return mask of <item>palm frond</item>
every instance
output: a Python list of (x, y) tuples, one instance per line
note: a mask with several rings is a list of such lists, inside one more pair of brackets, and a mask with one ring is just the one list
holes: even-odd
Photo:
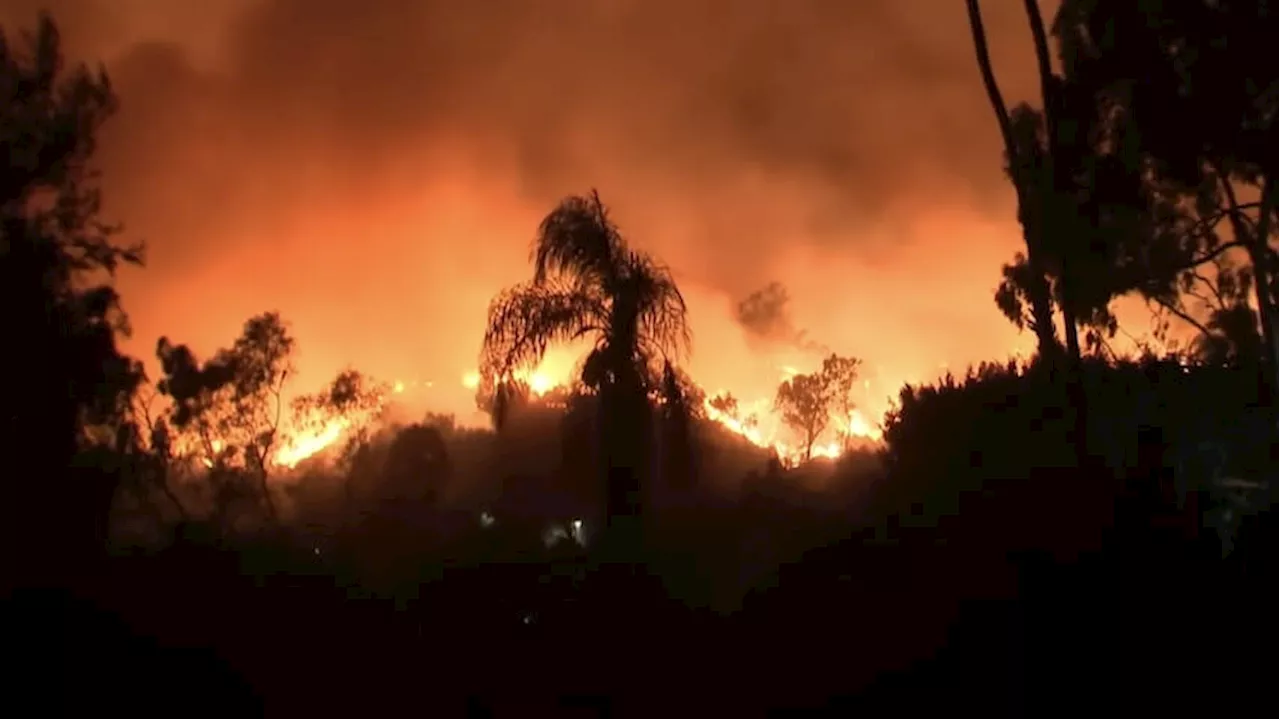
[(542, 284), (557, 276), (572, 278), (583, 283), (606, 287), (614, 282), (625, 250), (625, 244), (617, 227), (611, 220), (597, 193), (593, 190), (589, 195), (567, 197), (540, 224), (531, 252), (535, 271), (534, 284)]
[(687, 320), (687, 306), (669, 269), (645, 253), (634, 251), (628, 251), (623, 265), (639, 320), (640, 343), (648, 353), (659, 355), (665, 360), (683, 358), (689, 351), (693, 342)]
[(550, 343), (574, 341), (592, 333), (602, 332), (608, 320), (607, 308), (597, 295), (581, 291), (581, 287), (557, 282), (548, 284), (528, 283), (515, 286), (498, 295), (491, 304), (480, 359), (481, 382), (486, 385), (507, 377), (516, 369), (531, 368), (541, 361)]

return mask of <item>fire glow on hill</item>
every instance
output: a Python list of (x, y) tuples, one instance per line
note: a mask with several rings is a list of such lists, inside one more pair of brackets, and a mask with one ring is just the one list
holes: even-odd
[[(708, 393), (703, 405), (708, 419), (757, 446), (774, 452), (785, 465), (793, 466), (804, 462), (804, 448), (789, 437), (791, 433), (775, 409), (772, 400), (763, 398), (739, 403), (736, 411), (728, 412), (716, 407), (712, 402), (713, 395)], [(845, 418), (834, 412), (830, 418), (829, 429), (811, 449), (811, 458), (837, 458), (845, 451), (850, 439), (876, 443), (883, 437), (880, 430), (860, 409), (853, 409)], [(274, 461), (278, 466), (290, 469), (331, 447), (351, 429), (353, 422), (345, 418), (336, 418), (319, 424), (318, 428), (300, 434), (274, 454)], [(547, 358), (537, 369), (516, 371), (515, 378), (525, 384), (535, 397), (544, 397), (554, 390), (568, 386), (572, 367)], [(461, 385), (467, 389), (474, 390), (480, 385), (480, 372), (473, 370), (461, 374)], [(409, 385), (397, 380), (391, 387), (392, 394), (403, 394)], [(782, 380), (797, 375), (797, 369), (782, 367)]]

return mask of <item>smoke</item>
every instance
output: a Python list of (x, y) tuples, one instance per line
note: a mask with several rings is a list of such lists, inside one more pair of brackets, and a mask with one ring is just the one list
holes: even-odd
[(793, 343), (801, 336), (795, 328), (787, 306), (791, 298), (783, 285), (778, 282), (773, 282), (750, 294), (737, 305), (736, 318), (751, 338), (767, 342)]
[(793, 348), (805, 352), (822, 354), (830, 351), (826, 345), (810, 339), (805, 331), (796, 328), (790, 312), (790, 295), (785, 286), (775, 281), (753, 292), (737, 304), (734, 316), (746, 333), (748, 341), (763, 350), (773, 347)]
[[(691, 302), (696, 342), (693, 370), (730, 386), (756, 383), (759, 372), (732, 358), (751, 350), (734, 316), (734, 299), (776, 279), (794, 290), (787, 309), (823, 343), (911, 374), (1005, 353), (1017, 339), (990, 301), (1000, 265), (1017, 245), (1010, 191), (1002, 175), (999, 140), (976, 70), (963, 4), (921, 0), (605, 0), (594, 2), (403, 0), (227, 0), (188, 4), (149, 0), (18, 0), (0, 12), (0, 23), (30, 26), (37, 5), (51, 8), (74, 56), (105, 61), (123, 105), (101, 140), (107, 214), (149, 245), (149, 268), (125, 277), (123, 291), (139, 337), (133, 351), (145, 356), (160, 333), (207, 351), (233, 337), (244, 317), (275, 308), (294, 321), (305, 373), (316, 382), (348, 362), (384, 376), (449, 384), (474, 363), (488, 300), (501, 287), (527, 276), (526, 245), (541, 214), (563, 195), (597, 187), (633, 242), (669, 262)], [(1035, 92), (1029, 35), (1016, 3), (986, 3), (993, 55), (1011, 101)], [(439, 401), (470, 406), (466, 391)]]

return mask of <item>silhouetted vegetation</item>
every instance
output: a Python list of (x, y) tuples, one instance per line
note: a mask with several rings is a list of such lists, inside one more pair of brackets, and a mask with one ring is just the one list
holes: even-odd
[[(1263, 619), (1274, 607), (1276, 459), (1276, 66), (1265, 52), (1275, 18), (1273, 2), (1108, 3), (1066, 0), (1049, 33), (1034, 1), (1025, 2), (1041, 73), (1042, 107), (1006, 107), (989, 62), (978, 0), (966, 2), (980, 66), (1004, 142), (1026, 250), (1003, 269), (997, 309), (1038, 338), (1036, 358), (993, 362), (902, 390), (874, 440), (853, 424), (859, 360), (830, 353), (812, 373), (796, 373), (777, 387), (775, 407), (798, 439), (795, 453), (752, 439), (753, 418), (727, 393), (708, 398), (681, 366), (692, 348), (685, 301), (670, 269), (629, 242), (596, 192), (563, 199), (536, 228), (530, 279), (493, 299), (480, 353), (477, 400), (493, 427), (464, 427), (445, 414), (396, 420), (394, 387), (349, 369), (310, 396), (291, 392), (297, 345), (286, 320), (272, 311), (250, 318), (229, 345), (206, 359), (164, 337), (156, 344), (157, 378), (115, 347), (128, 325), (111, 281), (116, 266), (142, 258), (101, 215), (92, 164), (95, 137), (117, 102), (104, 73), (65, 66), (55, 25), (46, 16), (32, 36), (0, 36), (0, 274), (7, 320), (3, 495), (6, 646), (20, 668), (15, 682), (68, 709), (181, 711), (195, 696), (230, 713), (395, 709), (447, 715), (480, 710), (505, 695), (608, 696), (609, 706), (753, 713), (766, 706), (995, 711), (1028, 716), (1120, 705), (1133, 712), (1239, 711), (1268, 698)], [(1188, 345), (1118, 356), (1113, 300), (1135, 293), (1199, 334)], [(539, 387), (531, 375), (553, 344), (586, 344), (577, 378), (566, 387)], [(764, 329), (786, 289), (773, 284), (738, 308)]]

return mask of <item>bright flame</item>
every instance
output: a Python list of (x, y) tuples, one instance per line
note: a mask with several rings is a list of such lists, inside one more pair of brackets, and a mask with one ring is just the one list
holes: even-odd
[[(532, 394), (541, 397), (569, 383), (572, 367), (571, 357), (557, 354), (549, 354), (536, 369), (521, 368), (512, 372), (512, 377), (527, 386)], [(462, 375), (462, 385), (469, 390), (476, 390), (482, 381), (479, 371), (471, 370)]]
[[(805, 461), (803, 448), (785, 440), (786, 429), (769, 402), (764, 400), (741, 404), (737, 416), (722, 412), (711, 405), (712, 394), (708, 393), (703, 404), (708, 418), (757, 446), (773, 451), (786, 466), (795, 466)], [(566, 385), (569, 377), (568, 363), (544, 361), (538, 368), (516, 370), (512, 377), (526, 384), (534, 395), (543, 396), (557, 388)], [(854, 409), (845, 419), (837, 415), (832, 416), (831, 428), (838, 435), (881, 441), (883, 434), (861, 411)], [(811, 451), (811, 458), (839, 458), (845, 451), (845, 442), (837, 440), (813, 445)], [(471, 390), (478, 388), (481, 380), (479, 371), (471, 370), (462, 375), (462, 385)], [(783, 382), (801, 373), (792, 366), (778, 367)], [(864, 388), (870, 389), (870, 380), (863, 380)]]
[[(759, 447), (773, 451), (786, 466), (796, 466), (804, 461), (804, 448), (780, 438), (784, 428), (779, 418), (772, 413), (765, 414), (766, 422), (748, 422), (739, 417), (719, 411), (711, 403), (710, 395), (703, 403), (708, 418)], [(846, 420), (833, 416), (833, 426), (838, 433), (879, 442), (883, 434), (879, 428), (871, 424), (861, 412), (854, 409)], [(845, 451), (844, 443), (838, 441), (815, 444), (811, 450), (811, 458), (838, 459)], [(743, 410), (744, 416), (760, 416), (750, 414)], [(764, 402), (755, 402), (758, 408)]]
[(535, 395), (540, 396), (544, 395), (555, 387), (556, 383), (547, 376), (539, 372), (535, 372), (528, 375), (526, 380), (531, 390)]
[(757, 421), (746, 421), (741, 417), (722, 412), (712, 406), (710, 396), (704, 402), (704, 409), (708, 418), (759, 447), (772, 450), (777, 454), (780, 460), (789, 465), (798, 463), (801, 453), (776, 437), (778, 427), (774, 426), (767, 431), (763, 429), (756, 414), (747, 414), (748, 417), (755, 417)]
[(883, 433), (879, 428), (871, 424), (859, 410), (855, 409), (850, 412), (846, 427), (848, 434), (854, 437), (861, 437), (879, 441), (883, 438)]
[(350, 422), (343, 418), (337, 418), (329, 421), (319, 430), (298, 436), (289, 444), (283, 447), (275, 454), (274, 462), (278, 465), (291, 469), (296, 467), (299, 463), (323, 450), (334, 443), (348, 427)]
[(215, 464), (214, 458), (222, 452), (224, 444), (220, 439), (215, 439), (210, 442), (210, 448), (212, 452), (212, 456), (205, 456), (199, 461), (207, 468), (212, 469)]

